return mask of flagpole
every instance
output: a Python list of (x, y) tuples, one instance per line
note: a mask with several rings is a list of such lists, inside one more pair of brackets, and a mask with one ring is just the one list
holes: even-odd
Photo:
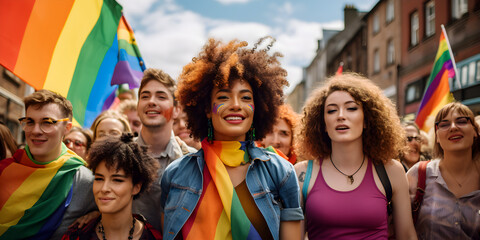
[(454, 73), (455, 71), (455, 76), (457, 79), (461, 89), (462, 87), (463, 89), (460, 79), (460, 75), (458, 75), (458, 72), (456, 67), (456, 63), (451, 48), (447, 34), (443, 24), (441, 24), (441, 28), (443, 33), (444, 34), (448, 49), (451, 59), (453, 65)]

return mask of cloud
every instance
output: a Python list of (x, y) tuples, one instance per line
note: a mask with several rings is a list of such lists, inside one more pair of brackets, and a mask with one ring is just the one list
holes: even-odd
[(243, 3), (247, 3), (251, 0), (215, 0), (218, 2), (222, 4), (228, 5), (230, 4)]
[[(237, 39), (247, 41), (250, 48), (261, 37), (269, 35), (275, 37), (276, 41), (270, 52), (280, 52), (285, 56), (280, 59), (283, 67), (288, 71), (288, 79), (290, 86), (285, 90), (288, 94), (302, 78), (303, 67), (307, 66), (315, 55), (317, 47), (317, 40), (322, 37), (321, 28), (327, 26), (334, 28), (343, 27), (343, 22), (339, 21), (323, 24), (312, 22), (307, 22), (294, 19), (285, 18), (282, 25), (270, 26), (255, 22), (239, 22), (222, 19), (214, 19), (205, 17), (197, 13), (183, 9), (171, 1), (157, 5), (150, 0), (142, 0), (147, 6), (133, 8), (125, 7), (125, 13), (134, 30), (140, 50), (147, 66), (161, 69), (167, 72), (175, 79), (180, 75), (182, 68), (192, 60), (199, 53), (209, 37), (213, 37), (226, 41)], [(137, 5), (137, 2), (123, 0), (129, 5)], [(286, 4), (283, 9), (292, 9)]]

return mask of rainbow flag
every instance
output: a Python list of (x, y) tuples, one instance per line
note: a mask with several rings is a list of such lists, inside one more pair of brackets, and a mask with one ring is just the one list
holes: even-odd
[[(73, 111), (74, 121), (83, 126), (90, 126), (96, 116), (100, 113), (105, 101), (116, 88), (110, 85), (117, 63), (121, 62), (121, 69), (128, 67), (123, 59), (132, 59), (127, 57), (121, 57), (124, 50), (129, 54), (133, 53), (123, 41), (127, 41), (136, 51), (132, 51), (138, 54), (138, 47), (127, 37), (134, 34), (125, 34), (125, 29), (131, 29), (122, 17), (122, 7), (114, 0), (24, 0), (20, 1), (0, 1), (0, 57), (0, 64), (15, 74), (24, 81), (36, 89), (48, 89), (56, 92), (64, 96), (71, 101), (74, 107)], [(132, 72), (138, 75), (138, 67), (132, 65)], [(119, 70), (118, 74), (126, 72)]]
[(58, 227), (63, 217), (63, 215), (71, 200), (72, 192), (73, 179), (77, 169), (86, 163), (72, 151), (63, 146), (62, 151), (62, 155), (56, 160), (47, 164), (38, 164), (32, 161), (27, 145), (25, 150), (21, 149), (16, 152), (12, 158), (1, 160), (0, 163), (0, 239), (48, 239)]
[(182, 236), (186, 239), (232, 239), (236, 240), (257, 239), (261, 239), (259, 234), (249, 220), (243, 208), (223, 162), (220, 158), (228, 158), (238, 160), (237, 163), (248, 161), (248, 154), (246, 154), (246, 146), (247, 142), (225, 141), (215, 141), (211, 145), (206, 138), (202, 142), (202, 148), (204, 152), (206, 166), (203, 173), (204, 177), (203, 190), (197, 206), (190, 217), (182, 228)]
[(146, 68), (142, 57), (136, 42), (134, 34), (132, 29), (126, 20), (124, 16), (121, 17), (117, 33), (118, 40), (119, 50), (118, 62), (115, 68), (112, 80), (112, 84), (118, 85), (128, 83), (130, 88), (131, 89), (139, 87), (139, 84), (143, 75), (143, 72)]
[(445, 105), (453, 101), (453, 95), (450, 93), (449, 78), (455, 78), (455, 65), (454, 60), (450, 53), (448, 41), (442, 25), (442, 32), (440, 36), (439, 47), (435, 59), (431, 73), (429, 77), (425, 91), (418, 111), (416, 117), (415, 121), (419, 128), (427, 132), (434, 126), (434, 119), (439, 110)]

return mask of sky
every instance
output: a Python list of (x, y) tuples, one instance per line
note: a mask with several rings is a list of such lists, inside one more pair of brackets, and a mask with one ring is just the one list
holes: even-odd
[(212, 37), (226, 42), (235, 39), (249, 42), (249, 49), (261, 37), (269, 35), (277, 39), (270, 52), (280, 52), (285, 56), (280, 59), (283, 68), (287, 69), (290, 86), (285, 89), (286, 93), (291, 92), (297, 83), (301, 82), (303, 68), (309, 65), (317, 50), (317, 41), (322, 38), (322, 29), (343, 30), (343, 10), (346, 4), (352, 4), (361, 11), (369, 11), (378, 0), (222, 0), (117, 0), (123, 7), (123, 12), (134, 31), (139, 48), (147, 67), (162, 69), (176, 79), (181, 72), (183, 67), (191, 61), (193, 57), (197, 56), (208, 39)]

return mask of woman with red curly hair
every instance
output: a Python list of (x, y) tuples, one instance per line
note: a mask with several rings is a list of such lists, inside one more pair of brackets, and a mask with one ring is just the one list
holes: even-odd
[(293, 147), (295, 141), (294, 140), (295, 135), (294, 132), (299, 120), (298, 114), (292, 109), (290, 105), (285, 104), (280, 106), (279, 111), (279, 116), (274, 126), (273, 127), (273, 131), (267, 134), (264, 139), (259, 144), (264, 147), (268, 147), (270, 146), (275, 148), (275, 150), (279, 150), (281, 153), (290, 163), (295, 164), (297, 160), (297, 156)]
[(325, 86), (314, 91), (304, 108), (304, 113), (298, 137), (298, 150), (309, 154), (314, 160), (299, 162), (295, 166), (302, 191), (307, 190), (305, 195), (302, 194), (306, 219), (305, 229), (308, 233), (309, 239), (388, 239), (387, 191), (383, 186), (375, 166), (383, 166), (391, 184), (393, 208), (393, 219), (397, 239), (416, 239), (411, 213), (406, 174), (400, 162), (392, 160), (404, 145), (403, 130), (393, 104), (376, 85), (367, 79), (355, 74), (344, 74), (331, 77)]
[(264, 50), (257, 50), (257, 45), (267, 38), (263, 38), (251, 49), (246, 49), (247, 43), (234, 40), (226, 44), (211, 38), (199, 56), (184, 68), (179, 80), (176, 96), (187, 115), (189, 128), (193, 137), (202, 141), (202, 148), (196, 153), (185, 156), (171, 163), (164, 172), (161, 183), (162, 192), (161, 201), (164, 210), (163, 239), (300, 239), (300, 221), (303, 217), (299, 201), (299, 189), (293, 166), (277, 155), (255, 146), (254, 141), (261, 139), (271, 131), (277, 117), (278, 107), (282, 104), (283, 87), (287, 85), (286, 72), (280, 65), (277, 53), (272, 56), (266, 54), (271, 44)]

